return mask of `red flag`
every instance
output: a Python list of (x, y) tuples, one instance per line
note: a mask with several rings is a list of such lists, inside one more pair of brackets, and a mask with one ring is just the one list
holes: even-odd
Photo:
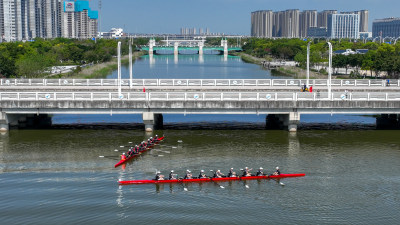
[(146, 92), (146, 90), (144, 86), (143, 88), (143, 92)]

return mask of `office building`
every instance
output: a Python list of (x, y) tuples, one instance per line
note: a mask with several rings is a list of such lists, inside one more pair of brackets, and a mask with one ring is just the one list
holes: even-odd
[(328, 18), (328, 37), (335, 39), (345, 38), (358, 39), (359, 37), (359, 15), (357, 14), (331, 14)]
[(325, 27), (309, 27), (307, 31), (307, 37), (322, 38), (327, 37), (327, 28)]
[(387, 18), (383, 19), (379, 19), (373, 22), (372, 31), (372, 37), (379, 37), (383, 38), (388, 37), (396, 38), (400, 37), (400, 18)]

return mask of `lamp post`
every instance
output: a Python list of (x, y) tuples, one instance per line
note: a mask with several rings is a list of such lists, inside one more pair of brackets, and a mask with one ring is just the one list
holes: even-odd
[(132, 85), (133, 70), (132, 54), (132, 39), (130, 39), (129, 44), (129, 61), (130, 77), (130, 87), (132, 90), (133, 84)]
[(117, 48), (118, 56), (118, 78), (117, 82), (118, 86), (118, 96), (120, 99), (122, 95), (121, 94), (121, 42), (118, 42), (118, 50)]
[(331, 100), (332, 100), (331, 91), (331, 84), (332, 68), (332, 44), (329, 42), (327, 42), (329, 46), (329, 60), (328, 77), (328, 99)]
[(309, 87), (309, 83), (310, 71), (310, 48), (311, 42), (312, 41), (308, 42), (307, 49), (307, 80), (306, 84), (308, 88)]

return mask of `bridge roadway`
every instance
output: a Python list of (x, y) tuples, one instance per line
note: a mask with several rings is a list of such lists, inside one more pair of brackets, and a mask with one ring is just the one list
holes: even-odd
[[(48, 80), (41, 83), (31, 80), (27, 85), (26, 80), (9, 81), (0, 80), (0, 105), (1, 109), (0, 126), (1, 130), (8, 130), (10, 125), (14, 126), (24, 122), (28, 118), (56, 114), (142, 114), (146, 130), (153, 130), (155, 125), (162, 126), (162, 114), (247, 114), (268, 115), (267, 123), (277, 123), (291, 131), (296, 131), (302, 114), (400, 114), (400, 102), (399, 81), (393, 80), (390, 87), (385, 87), (383, 80), (373, 80), (373, 82), (367, 80), (339, 81), (334, 87), (330, 97), (328, 96), (327, 87), (323, 80), (314, 80), (310, 81), (320, 91), (311, 93), (298, 91), (304, 80), (270, 80), (269, 85), (262, 85), (261, 80), (218, 80), (224, 81), (226, 85), (217, 85), (218, 81), (213, 83), (216, 85), (191, 86), (189, 81), (180, 80), (179, 86), (162, 85), (163, 82), (177, 84), (177, 80), (156, 80), (153, 86), (146, 86), (146, 92), (142, 91), (143, 84), (149, 80), (141, 80), (142, 85), (135, 85), (131, 90), (127, 82), (122, 91), (122, 96), (118, 93), (115, 85), (83, 85), (78, 82), (67, 83), (62, 80)], [(86, 81), (82, 82), (88, 84), (93, 81)], [(246, 82), (254, 84), (246, 86)], [(52, 81), (54, 85), (47, 85)], [(55, 84), (64, 84), (59, 87)], [(106, 80), (111, 83), (115, 81)], [(204, 84), (204, 80), (199, 82)]]

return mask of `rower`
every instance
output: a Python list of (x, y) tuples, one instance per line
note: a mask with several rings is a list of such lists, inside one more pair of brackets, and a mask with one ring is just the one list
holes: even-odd
[(158, 141), (159, 137), (158, 139), (158, 135), (155, 135), (155, 141)]
[(192, 176), (191, 172), (192, 171), (188, 170), (187, 169), (186, 174), (184, 178), (185, 179), (193, 179)]
[(217, 170), (214, 174), (214, 178), (222, 178), (222, 176), (225, 175), (221, 173), (220, 170)]
[(199, 175), (198, 178), (200, 179), (207, 178), (206, 173), (205, 175), (204, 170), (201, 170)]
[(138, 145), (135, 145), (134, 152), (136, 154), (138, 154), (139, 150), (139, 149)]
[(243, 169), (243, 175), (241, 176), (249, 177), (247, 176), (251, 176), (253, 175), (249, 172), (253, 169), (249, 169), (248, 167), (245, 167), (244, 171)]
[(257, 172), (256, 175), (257, 176), (264, 176), (263, 168), (261, 167), (260, 167)]
[(176, 174), (172, 174), (174, 173), (174, 169), (173, 171), (172, 169), (169, 175), (169, 180), (176, 180), (177, 178), (176, 179)]
[(280, 175), (281, 173), (278, 166), (277, 168), (276, 166), (276, 171), (272, 174), (276, 176), (276, 175)]
[(147, 146), (150, 146), (151, 144), (151, 140), (149, 138), (147, 141)]
[(233, 168), (231, 168), (228, 173), (227, 177), (236, 177), (236, 172), (233, 171)]
[(155, 180), (159, 181), (157, 180), (164, 180), (164, 176), (163, 174), (162, 176), (160, 171), (157, 171), (155, 179)]
[(126, 156), (124, 152), (121, 156), (121, 160), (126, 160)]
[(131, 156), (133, 154), (132, 150), (132, 146), (130, 149), (129, 147), (128, 156)]

